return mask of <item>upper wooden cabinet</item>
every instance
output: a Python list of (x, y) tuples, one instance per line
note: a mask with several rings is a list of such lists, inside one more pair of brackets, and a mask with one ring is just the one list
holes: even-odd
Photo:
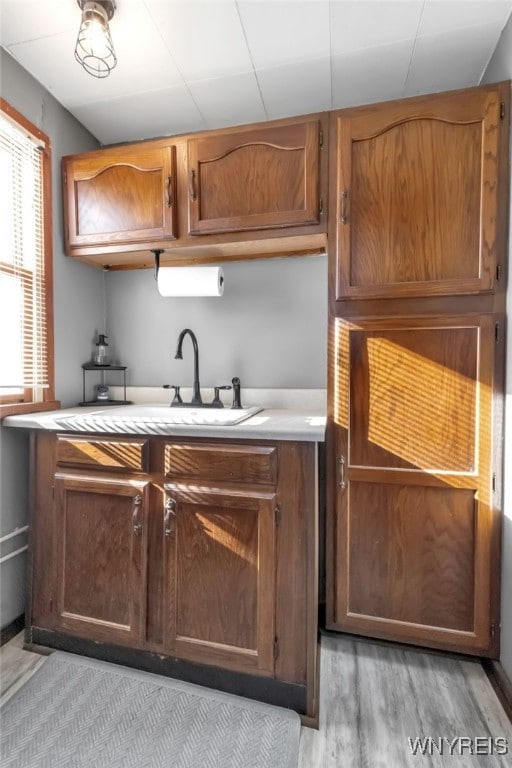
[(293, 122), (269, 127), (265, 126), (212, 133), (199, 138), (191, 138), (188, 142), (189, 208), (189, 234), (219, 233), (320, 223), (319, 174), (320, 124), (318, 120)]
[(478, 293), (493, 291), (496, 265), (496, 235), (500, 109), (500, 90), (490, 87), (376, 105), (332, 114), (337, 156), (337, 172), (332, 177), (331, 206), (336, 212), (335, 232), (331, 233), (336, 254), (335, 299), (378, 298)]
[(134, 243), (154, 243), (175, 238), (175, 213), (176, 201), (175, 154), (174, 147), (145, 144), (114, 148), (63, 158), (64, 204), (67, 247), (90, 246), (115, 246)]

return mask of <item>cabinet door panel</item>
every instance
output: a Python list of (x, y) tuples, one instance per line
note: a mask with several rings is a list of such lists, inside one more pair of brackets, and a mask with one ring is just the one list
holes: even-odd
[(362, 109), (351, 116), (339, 116), (337, 123), (338, 138), (336, 298), (358, 298), (412, 296), (482, 292), (493, 290), (496, 257), (497, 176), (498, 170), (499, 91), (482, 91), (469, 94), (432, 97), (427, 101), (417, 100)]
[(92, 480), (59, 475), (56, 479), (56, 510), (59, 528), (58, 555), (58, 623), (60, 629), (88, 638), (123, 644), (140, 644), (143, 630), (145, 579), (145, 493), (143, 484), (137, 487), (126, 482)]
[(64, 159), (64, 178), (67, 194), (67, 225), (69, 246), (113, 245), (174, 238), (175, 184), (175, 170), (174, 147), (158, 148), (105, 150), (92, 154)]
[(492, 507), (491, 468), (494, 323), (492, 316), (364, 319), (354, 322), (335, 320), (335, 391), (331, 450), (340, 470), (332, 489), (333, 506), (330, 521), (333, 545), (329, 567), (328, 623), (331, 628), (449, 649), (482, 653), (490, 652), (497, 605), (491, 605), (492, 559), (499, 523)]
[(275, 499), (273, 495), (238, 495), (222, 491), (196, 491), (167, 485), (167, 524), (164, 520), (164, 535), (167, 539), (166, 562), (166, 590), (167, 630), (166, 645), (181, 657), (247, 671), (254, 669), (262, 673), (272, 674), (275, 601), (275, 562), (274, 517)]
[(189, 140), (188, 145), (188, 162), (190, 186), (189, 207), (189, 233), (195, 234), (249, 230), (319, 223), (319, 123), (314, 121), (236, 131)]

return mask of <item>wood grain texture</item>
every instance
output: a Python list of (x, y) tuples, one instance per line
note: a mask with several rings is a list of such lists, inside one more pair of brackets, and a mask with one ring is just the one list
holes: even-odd
[(261, 673), (272, 674), (274, 666), (273, 652), (275, 603), (275, 527), (274, 512), (276, 503), (274, 494), (235, 494), (225, 489), (204, 489), (166, 484), (166, 492), (175, 505), (172, 514), (172, 529), (166, 544), (166, 592), (167, 624), (166, 647), (184, 658), (194, 660), (219, 659), (226, 668), (244, 670), (251, 667)]
[(182, 475), (201, 478), (205, 480), (214, 480), (237, 481), (246, 483), (257, 482), (275, 485), (277, 478), (277, 450), (273, 446), (219, 445), (205, 442), (201, 444), (192, 444), (180, 443), (165, 445), (165, 470), (167, 476), (173, 476)]
[(302, 728), (298, 768), (339, 768), (343, 766), (410, 768), (417, 766), (468, 768), (472, 765), (490, 765), (502, 768), (509, 765), (509, 755), (494, 754), (488, 757), (471, 756), (466, 749), (461, 756), (456, 748), (451, 756), (445, 743), (444, 754), (422, 755), (412, 755), (409, 739), (430, 737), (438, 742), (441, 737), (451, 740), (461, 736), (508, 739), (509, 749), (512, 742), (512, 727), (494, 694), (481, 666), (477, 661), (466, 661), (437, 654), (404, 649), (390, 644), (375, 644), (342, 636), (321, 638), (321, 692), (319, 729)]
[(106, 245), (113, 243), (141, 243), (149, 238), (155, 241), (175, 238), (174, 226), (176, 195), (175, 150), (170, 144), (166, 147), (154, 146), (150, 142), (144, 144), (98, 151), (63, 158), (63, 174), (66, 196), (65, 200), (67, 245), (68, 250), (75, 246)]
[(472, 632), (474, 619), (475, 500), (472, 490), (451, 489), (378, 483), (350, 482), (346, 529), (350, 531), (347, 556), (349, 568), (346, 593), (344, 597), (349, 621), (359, 616)]
[(493, 514), (491, 485), (492, 403), (494, 352), (494, 318), (490, 316), (443, 316), (433, 317), (366, 318), (355, 321), (334, 320), (334, 338), (330, 356), (334, 374), (329, 386), (334, 394), (329, 435), (330, 508), (327, 521), (328, 559), (327, 625), (332, 628), (484, 655), (494, 655), (498, 604), (491, 599), (494, 543), (500, 519)]
[(412, 99), (330, 114), (337, 127), (338, 171), (332, 182), (336, 187), (330, 198), (337, 205), (335, 299), (419, 296), (484, 292), (494, 289), (497, 239), (496, 233), (498, 156), (499, 91), (495, 86), (433, 96), (429, 99)]
[[(177, 437), (119, 438), (104, 435), (76, 436), (41, 432), (33, 435), (32, 465), (36, 467), (32, 495), (36, 505), (29, 556), (33, 566), (33, 588), (27, 609), (29, 642), (33, 626), (74, 638), (144, 650), (151, 654), (269, 678), (300, 688), (307, 716), (313, 721), (317, 713), (318, 533), (316, 446), (312, 443), (209, 440)], [(128, 461), (119, 472), (103, 462), (65, 467), (57, 463), (57, 443), (65, 436), (63, 457), (68, 456), (69, 443), (82, 440), (96, 452), (107, 446), (107, 457), (124, 456), (125, 444), (145, 447), (147, 473), (134, 472)], [(133, 496), (140, 492), (144, 498), (135, 522), (144, 524), (141, 536), (133, 535)], [(179, 504), (168, 517), (167, 498), (174, 498)], [(55, 501), (51, 491), (57, 482)]]
[(114, 643), (140, 645), (144, 622), (146, 539), (145, 521), (147, 515), (144, 486), (122, 481), (90, 479), (59, 474), (55, 478), (56, 512), (59, 535), (57, 545), (57, 576), (59, 584), (56, 626), (73, 634)]
[(57, 463), (61, 466), (92, 468), (99, 470), (103, 469), (109, 471), (147, 471), (149, 459), (149, 440), (135, 438), (128, 440), (103, 440), (96, 437), (86, 438), (68, 435), (59, 435), (57, 442)]
[(319, 124), (311, 121), (294, 124), (235, 130), (188, 141), (189, 202), (189, 234), (203, 234), (319, 223)]
[(350, 393), (351, 413), (349, 453), (351, 465), (460, 472), (472, 472), (476, 466), (476, 433), (479, 339), (479, 327), (423, 328), (412, 322), (410, 328), (402, 330), (383, 329), (378, 331), (353, 329), (350, 334)]

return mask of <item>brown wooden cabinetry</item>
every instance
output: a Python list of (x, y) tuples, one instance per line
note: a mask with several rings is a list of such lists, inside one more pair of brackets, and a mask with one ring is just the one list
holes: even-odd
[(497, 517), (493, 511), (490, 448), (494, 354), (494, 317), (446, 316), (335, 321), (335, 334), (338, 356), (336, 383), (339, 394), (333, 411), (335, 451), (337, 466), (332, 534), (331, 587), (329, 625), (339, 629), (476, 652), (488, 650), (492, 617), (490, 613), (491, 577), (498, 525)]
[(437, 648), (494, 657), (499, 655), (500, 495), (502, 450), (503, 344), (508, 187), (508, 129), (509, 89), (505, 84), (348, 110), (333, 115), (331, 152), (337, 152), (337, 175), (331, 179), (329, 294), (330, 327), (328, 405), (327, 624), (328, 628)]
[(128, 244), (155, 244), (164, 240), (171, 240), (175, 237), (176, 185), (175, 150), (173, 146), (153, 145), (150, 141), (143, 144), (112, 148), (63, 158), (64, 206), (67, 250), (87, 246), (102, 246), (106, 248)]
[(320, 124), (318, 120), (291, 122), (270, 127), (258, 126), (209, 134), (188, 140), (189, 208), (189, 234), (219, 233), (320, 223), (319, 161), (320, 147)]
[(496, 88), (482, 88), (375, 105), (331, 114), (337, 161), (336, 184), (336, 255), (334, 281), (336, 299), (387, 298), (413, 296), (469, 294), (493, 290), (496, 264), (497, 234), (496, 230), (499, 158), (500, 91)]
[[(265, 443), (63, 434), (33, 433), (33, 510), (30, 553), (30, 595), (27, 613), (28, 641), (107, 658), (200, 682), (292, 707), (312, 718), (316, 713), (317, 594), (316, 445), (290, 442)], [(268, 681), (258, 686), (257, 677)]]
[(56, 541), (57, 573), (56, 628), (89, 638), (118, 644), (140, 646), (143, 639), (145, 607), (145, 577), (147, 496), (144, 484), (112, 479), (82, 477), (59, 473), (55, 477), (55, 506), (56, 528), (59, 532)]
[(166, 511), (164, 520), (166, 609), (165, 648), (183, 658), (210, 663), (214, 659), (221, 666), (242, 671), (257, 670), (259, 674), (274, 675), (275, 601), (275, 517), (277, 504), (275, 493), (248, 489), (237, 493), (233, 490), (214, 488), (196, 490), (191, 485), (166, 485)]
[(327, 134), (327, 113), (190, 135), (149, 141), (63, 157), (65, 233), (66, 253), (91, 264), (112, 268), (153, 266), (152, 249), (163, 249), (162, 264), (215, 263), (226, 260), (317, 253), (326, 248), (327, 155), (323, 148), (323, 133)]

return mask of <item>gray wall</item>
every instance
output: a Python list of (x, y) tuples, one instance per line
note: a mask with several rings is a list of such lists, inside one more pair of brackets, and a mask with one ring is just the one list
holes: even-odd
[(128, 368), (128, 382), (135, 385), (159, 385), (165, 383), (192, 385), (192, 348), (187, 338), (183, 351), (183, 361), (174, 360), (177, 338), (181, 329), (189, 326), (197, 335), (200, 354), (200, 381), (205, 386), (229, 383), (234, 375), (241, 377), (243, 386), (254, 388), (322, 388), (326, 387), (327, 256), (262, 260), (224, 264), (225, 290), (223, 297), (195, 298), (161, 298), (151, 270), (112, 272), (107, 275), (107, 292), (109, 312), (109, 332), (113, 355)]
[[(5, 100), (49, 136), (52, 148), (54, 293), (56, 396), (64, 405), (75, 403), (81, 391), (81, 365), (90, 355), (91, 340), (103, 317), (103, 272), (65, 258), (62, 244), (62, 212), (60, 170), (61, 155), (84, 151), (98, 147), (96, 139), (6, 52), (0, 48), (0, 93)], [(12, 430), (0, 428), (0, 480), (1, 484), (0, 507), (0, 535), (4, 535), (12, 530), (25, 524), (27, 512), (28, 456), (26, 436)], [(2, 628), (23, 611), (23, 579), (25, 559), (23, 555), (14, 558), (1, 565), (1, 589), (0, 620)], [(2, 555), (7, 554), (23, 545), (24, 537), (19, 535), (2, 545)]]
[[(502, 580), (502, 598), (501, 602), (502, 620), (501, 643), (502, 643), (501, 662), (510, 680), (512, 681), (512, 471), (512, 332), (510, 322), (512, 315), (512, 274), (508, 276), (507, 312), (509, 320), (506, 359), (506, 404), (505, 427), (505, 467), (509, 469), (505, 471), (503, 551)], [(512, 78), (512, 16), (502, 33), (500, 40), (483, 76), (482, 83), (491, 83)], [(509, 273), (512, 273), (512, 238), (509, 238)]]

